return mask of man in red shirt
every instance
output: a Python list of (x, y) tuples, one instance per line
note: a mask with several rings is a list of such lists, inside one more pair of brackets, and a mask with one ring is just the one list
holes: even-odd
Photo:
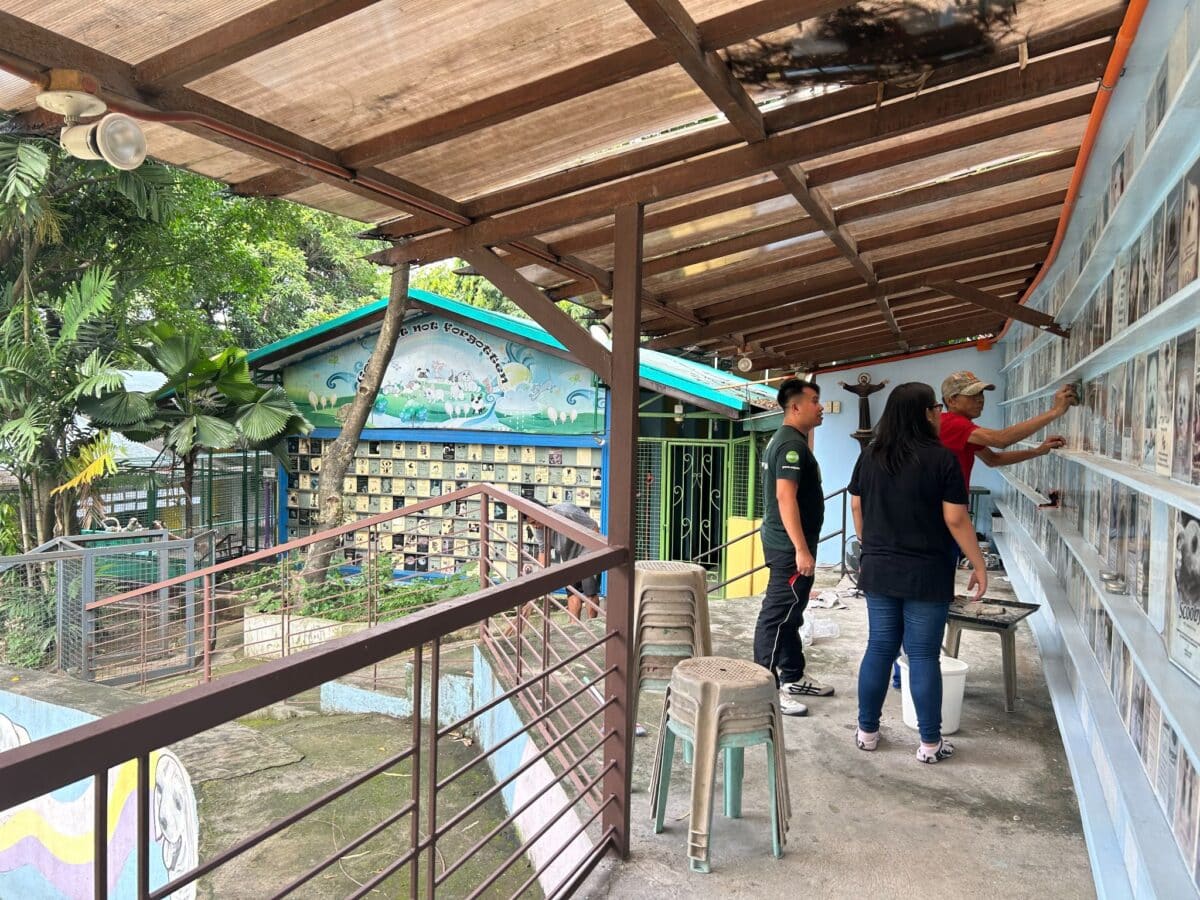
[(1036, 448), (1010, 451), (1004, 449), (1032, 435), (1062, 416), (1079, 402), (1073, 385), (1062, 385), (1055, 394), (1051, 408), (1045, 412), (1002, 429), (993, 429), (977, 426), (974, 421), (981, 415), (984, 408), (984, 391), (995, 390), (995, 385), (984, 382), (970, 371), (958, 371), (946, 378), (942, 384), (943, 410), (941, 417), (940, 441), (958, 457), (968, 488), (975, 457), (979, 458), (990, 467), (1009, 465), (1041, 456), (1065, 445), (1065, 440), (1059, 435), (1050, 435)]

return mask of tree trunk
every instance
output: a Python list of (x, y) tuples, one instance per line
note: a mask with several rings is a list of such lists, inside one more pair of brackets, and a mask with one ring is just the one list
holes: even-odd
[[(389, 300), (375, 347), (365, 367), (345, 421), (337, 438), (322, 454), (320, 485), (318, 496), (318, 529), (323, 531), (341, 524), (343, 517), (343, 480), (352, 460), (368, 416), (374, 405), (385, 371), (392, 358), (408, 304), (409, 265), (403, 264), (394, 268), (389, 293)], [(301, 577), (309, 584), (319, 584), (326, 578), (330, 559), (339, 542), (335, 538), (310, 544)]]
[[(184, 506), (184, 529), (186, 537), (193, 537), (194, 515), (192, 488), (194, 480), (195, 462), (197, 453), (194, 449), (183, 457), (183, 481), (182, 485), (185, 499)], [(143, 527), (151, 527), (147, 524)]]
[(36, 472), (31, 475), (35, 537), (38, 545), (48, 542), (54, 535), (54, 523), (55, 519), (54, 500), (50, 495), (50, 487), (42, 473)]

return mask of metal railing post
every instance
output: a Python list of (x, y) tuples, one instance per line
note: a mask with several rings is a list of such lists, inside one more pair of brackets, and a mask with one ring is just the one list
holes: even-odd
[(844, 576), (847, 570), (846, 565), (847, 521), (847, 505), (848, 493), (845, 487), (841, 492), (842, 517), (841, 534), (840, 573)]

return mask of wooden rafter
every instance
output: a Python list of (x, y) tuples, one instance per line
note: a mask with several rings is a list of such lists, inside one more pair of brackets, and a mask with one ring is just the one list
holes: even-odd
[[(920, 185), (837, 207), (836, 212), (840, 222), (848, 224), (945, 200), (1051, 173), (1070, 170), (1077, 155), (1077, 148), (1066, 148), (993, 166), (958, 177)], [(658, 231), (767, 201), (783, 195), (787, 191), (776, 179), (648, 214), (646, 218), (647, 232)], [(759, 246), (816, 231), (816, 225), (805, 219), (748, 232), (724, 240), (731, 249), (724, 250), (720, 242), (711, 242), (678, 252), (681, 262), (673, 266), (671, 257), (660, 257), (647, 261), (645, 270), (648, 276), (752, 248), (755, 234), (762, 238)], [(550, 243), (558, 253), (579, 253), (611, 242), (611, 226), (601, 226)], [(571, 296), (587, 289), (583, 282), (555, 287), (555, 292), (562, 296)]]
[(379, 0), (273, 0), (191, 38), (137, 64), (134, 71), (137, 81), (153, 90), (186, 84), (379, 2)]
[(1006, 318), (1017, 320), (1049, 332), (1063, 338), (1069, 337), (1069, 331), (1058, 324), (1052, 316), (1037, 310), (1004, 300), (970, 285), (954, 281), (940, 281), (929, 284), (933, 288), (977, 306), (1000, 314)]
[[(843, 269), (816, 275), (805, 270), (807, 266), (833, 255), (818, 248), (804, 254), (718, 272), (706, 278), (683, 282), (677, 287), (654, 291), (655, 297), (676, 307), (694, 309), (703, 318), (764, 308), (764, 293), (788, 289), (797, 290), (829, 283), (840, 285), (859, 276), (852, 270)], [(875, 267), (881, 278), (990, 255), (997, 252), (1045, 242), (1053, 232), (1055, 219), (1047, 218), (1002, 228), (988, 234), (947, 243), (939, 248), (904, 252), (902, 248), (876, 260)], [(787, 281), (774, 280), (766, 287), (760, 280), (785, 273), (791, 276)]]
[[(648, 40), (566, 69), (422, 121), (407, 124), (342, 149), (342, 158), (349, 167), (376, 165), (587, 94), (659, 70), (675, 62), (658, 40)], [(699, 45), (707, 52), (740, 42), (814, 16), (823, 15), (845, 4), (836, 0), (761, 0), (702, 22), (698, 30)], [(268, 172), (264, 184), (279, 185), (287, 182)], [(251, 193), (255, 187), (253, 181), (237, 186), (238, 192)], [(294, 179), (290, 182), (292, 192), (308, 185)]]
[[(462, 254), (463, 248), (500, 243), (605, 216), (621, 203), (653, 197), (656, 201), (680, 196), (805, 160), (864, 146), (887, 136), (898, 136), (1024, 100), (1026, 84), (1018, 77), (1009, 94), (997, 94), (998, 84), (986, 78), (936, 91), (861, 115), (854, 115), (769, 137), (759, 143), (737, 147), (565, 196), (495, 218), (484, 219), (446, 234), (417, 239), (371, 257), (374, 261), (389, 265), (404, 261), (432, 261)], [(1001, 114), (973, 129), (946, 129), (925, 138), (902, 143), (890, 156), (917, 159), (1062, 120), (1065, 114), (1082, 114), (1090, 108), (1091, 98), (1075, 96), (1027, 109)]]
[(465, 258), (482, 275), (565, 346), (579, 362), (591, 369), (604, 383), (610, 383), (612, 374), (612, 360), (610, 351), (603, 347), (538, 289), (489, 249), (478, 249), (470, 252)]
[[(785, 323), (802, 307), (824, 300), (831, 310), (844, 303), (871, 300), (866, 287), (842, 276), (800, 286), (789, 284), (751, 296), (758, 301), (754, 309), (734, 312), (710, 324), (665, 335), (650, 341), (651, 349), (669, 349), (687, 346), (699, 341), (722, 337), (731, 332), (744, 332)], [(1021, 269), (1040, 263), (1044, 258), (1044, 250), (1038, 246), (996, 255), (965, 262), (958, 262), (932, 269), (922, 266), (913, 271), (887, 279), (884, 284), (892, 295), (925, 286), (929, 280), (946, 279), (966, 280), (972, 277)]]
[[(942, 121), (941, 110), (952, 109), (958, 118), (1098, 82), (1111, 49), (1111, 41), (1104, 40), (1045, 58), (1033, 58), (1024, 70), (1015, 67), (990, 70), (966, 81), (902, 97), (877, 109), (874, 86), (867, 95), (850, 88), (774, 109), (763, 116), (766, 129), (771, 135), (802, 128), (836, 117), (853, 125), (873, 125), (870, 140), (880, 140), (901, 126), (891, 110), (899, 108), (911, 111), (910, 102), (922, 101), (917, 115), (930, 124)], [(744, 140), (731, 124), (706, 128), (578, 166), (489, 194), (466, 203), (472, 217), (490, 216), (587, 188), (737, 145)], [(820, 166), (810, 172), (812, 184), (821, 185), (846, 176), (833, 177)], [(987, 140), (992, 136), (987, 128), (979, 129), (976, 142)], [(854, 158), (844, 162), (854, 166)]]

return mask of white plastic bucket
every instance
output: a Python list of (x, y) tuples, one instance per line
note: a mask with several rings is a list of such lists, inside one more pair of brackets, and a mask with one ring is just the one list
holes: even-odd
[[(940, 661), (943, 694), (942, 703), (942, 735), (954, 734), (960, 727), (962, 707), (966, 678), (969, 668), (968, 664), (956, 658), (942, 655)], [(907, 657), (902, 655), (898, 661), (901, 673), (902, 713), (904, 723), (914, 730), (918, 729), (918, 719), (909, 684), (909, 669)]]

